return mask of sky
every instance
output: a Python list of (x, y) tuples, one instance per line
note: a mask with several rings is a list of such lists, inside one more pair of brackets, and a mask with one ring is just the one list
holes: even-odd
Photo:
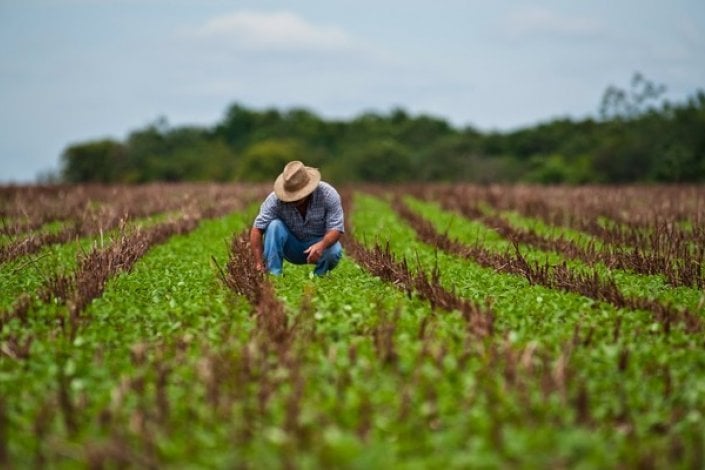
[(104, 138), (125, 139), (129, 133), (165, 117), (171, 126), (190, 125), (211, 126), (221, 120), (228, 106), (237, 103), (255, 109), (304, 107), (325, 118), (349, 119), (368, 111), (385, 113), (398, 106), (413, 114), (432, 114), (460, 127), (507, 131), (562, 117), (578, 119), (596, 115), (603, 92), (611, 84), (627, 89), (635, 71), (666, 87), (668, 100), (682, 101), (705, 87), (705, 0), (488, 1), (484, 0), (256, 0), (0, 0), (0, 184), (34, 182), (39, 174), (60, 170), (60, 155), (69, 144)]

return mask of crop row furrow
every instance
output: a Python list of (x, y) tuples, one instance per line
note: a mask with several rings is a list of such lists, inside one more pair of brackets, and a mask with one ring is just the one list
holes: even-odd
[(463, 201), (452, 203), (442, 197), (439, 201), (447, 210), (458, 210), (463, 216), (477, 220), (500, 233), (505, 238), (543, 250), (557, 252), (570, 259), (577, 259), (589, 264), (602, 263), (607, 267), (626, 270), (641, 274), (652, 275), (662, 274), (674, 287), (685, 286), (701, 289), (705, 284), (705, 271), (703, 267), (705, 256), (705, 247), (691, 249), (690, 239), (681, 238), (681, 242), (675, 244), (672, 234), (661, 232), (672, 243), (668, 244), (658, 239), (649, 244), (653, 250), (640, 249), (641, 243), (628, 248), (621, 243), (611, 244), (598, 248), (594, 240), (590, 241), (586, 244), (579, 244), (562, 236), (547, 236), (532, 229), (516, 227), (504, 217), (495, 213), (488, 213), (479, 209), (477, 205)]
[[(578, 259), (573, 259), (553, 250), (541, 250), (527, 244), (520, 244), (521, 253), (532, 264), (566, 265), (576, 272), (589, 272), (596, 271), (603, 277), (613, 279), (621, 292), (628, 297), (647, 297), (679, 309), (685, 308), (694, 312), (701, 312), (705, 298), (701, 290), (685, 286), (674, 287), (663, 275), (638, 274), (633, 271), (607, 267), (602, 263), (587, 263)], [(499, 232), (474, 219), (458, 216), (458, 212), (442, 210), (439, 204), (426, 202), (410, 197), (403, 198), (407, 205), (432, 223), (437, 231), (449, 234), (452, 238), (469, 245), (476, 245), (479, 241), (483, 247), (495, 252), (515, 252), (516, 250), (510, 239), (501, 236)], [(529, 221), (513, 214), (505, 214), (511, 223), (520, 227), (528, 226), (540, 233), (552, 237), (563, 234), (559, 228), (547, 226), (535, 220)], [(575, 232), (570, 231), (565, 235), (572, 240), (580, 240), (581, 244), (591, 244), (593, 240), (577, 237)]]
[[(88, 254), (79, 254), (76, 267), (71, 274), (54, 273), (46, 277), (44, 282), (35, 293), (35, 297), (42, 305), (51, 302), (57, 305), (67, 305), (66, 316), (59, 314), (58, 320), (63, 330), (72, 339), (76, 336), (81, 320), (82, 312), (91, 301), (101, 295), (108, 279), (121, 272), (129, 272), (136, 261), (142, 257), (150, 248), (167, 240), (174, 235), (187, 233), (195, 229), (203, 219), (221, 216), (243, 206), (245, 201), (239, 200), (221, 200), (215, 205), (210, 205), (200, 213), (193, 215), (183, 214), (178, 219), (160, 223), (144, 229), (138, 229), (128, 234), (123, 233), (119, 239), (105, 247), (94, 247)], [(30, 310), (35, 304), (30, 294), (24, 293), (15, 302), (10, 310), (0, 315), (0, 326), (17, 318), (23, 324), (27, 324)], [(18, 344), (13, 356), (26, 358), (31, 342), (27, 343), (25, 348), (17, 349), (23, 344), (16, 341), (7, 344)]]
[(199, 207), (215, 202), (220, 203), (223, 199), (241, 198), (244, 194), (254, 190), (261, 193), (264, 188), (257, 186), (207, 184), (163, 184), (133, 185), (62, 185), (40, 186), (14, 186), (0, 188), (0, 217), (13, 221), (2, 228), (5, 233), (16, 234), (31, 229), (35, 229), (46, 223), (57, 220), (78, 220), (91, 212), (107, 211), (122, 214), (129, 214), (133, 217), (142, 217), (157, 213), (179, 210), (188, 206)]
[(555, 225), (596, 222), (595, 227), (601, 225), (598, 221), (604, 220), (623, 227), (628, 225), (640, 228), (648, 228), (659, 222), (669, 223), (675, 226), (687, 220), (699, 225), (705, 220), (705, 193), (701, 186), (686, 185), (676, 186), (583, 186), (579, 187), (559, 186), (547, 187), (516, 185), (493, 185), (489, 186), (457, 185), (452, 187), (447, 186), (419, 188), (418, 189), (453, 199), (471, 201), (480, 201), (500, 210), (515, 210), (526, 215), (539, 218)]
[(695, 188), (617, 188), (549, 188), (490, 186), (492, 187), (456, 186), (452, 187), (417, 187), (408, 192), (420, 198), (436, 200), (444, 205), (474, 217), (485, 215), (488, 207), (500, 212), (516, 211), (524, 216), (544, 221), (549, 224), (578, 230), (595, 238), (601, 242), (624, 250), (635, 249), (672, 259), (681, 257), (684, 264), (694, 256), (702, 262), (705, 242), (705, 215), (702, 211), (704, 195)]
[(513, 240), (514, 252), (495, 253), (477, 244), (471, 246), (452, 240), (447, 236), (438, 232), (430, 222), (412, 210), (397, 197), (392, 205), (400, 216), (412, 226), (422, 241), (501, 272), (523, 275), (532, 284), (540, 284), (550, 288), (554, 288), (576, 293), (623, 308), (648, 310), (652, 312), (656, 320), (663, 324), (665, 333), (670, 332), (672, 322), (682, 323), (690, 333), (702, 331), (703, 325), (700, 317), (687, 309), (678, 309), (651, 299), (625, 296), (621, 292), (613, 279), (601, 276), (594, 268), (585, 272), (575, 272), (564, 263), (556, 265), (529, 263), (520, 252), (517, 240)]
[[(193, 418), (181, 413), (183, 405), (202, 393), (206, 394), (211, 361), (234, 344), (239, 346), (247, 316), (221, 283), (214, 280), (209, 253), (220, 265), (226, 255), (226, 242), (233, 229), (242, 230), (244, 215), (236, 213), (227, 217), (201, 221), (196, 229), (164, 240), (137, 259), (126, 272), (128, 258), (112, 259), (107, 262), (120, 269), (120, 274), (107, 278), (103, 294), (88, 305), (81, 314), (82, 324), (74, 338), (58, 333), (37, 334), (28, 361), (6, 361), (2, 363), (3, 385), (13, 391), (6, 403), (15, 433), (9, 437), (10, 450), (18, 462), (55, 463), (77, 460), (100, 466), (104, 463), (153, 467), (164, 463), (175, 449), (163, 448), (158, 434), (182, 443), (185, 451), (189, 448), (189, 425)], [(52, 303), (37, 306), (40, 320), (55, 313)], [(7, 344), (8, 332), (25, 329), (15, 324), (3, 330), (3, 344)], [(129, 249), (129, 253), (146, 248), (148, 241), (141, 237), (142, 243)], [(200, 398), (187, 412), (201, 413)], [(31, 327), (37, 331), (41, 325), (34, 321)], [(212, 380), (223, 380), (218, 375)]]
[[(624, 335), (650, 338), (649, 345), (653, 341), (660, 342), (655, 335), (663, 336), (668, 342), (689, 347), (698, 342), (697, 335), (687, 334), (685, 328), (674, 328), (669, 336), (662, 334), (665, 325), (654, 320), (654, 313), (646, 310), (621, 309), (610, 303), (598, 302), (591, 298), (567, 290), (551, 289), (539, 284), (531, 284), (523, 274), (500, 273), (493, 267), (484, 267), (475, 262), (468, 263), (466, 258), (420, 241), (417, 235), (389, 205), (377, 199), (364, 196), (358, 199), (363, 206), (364, 223), (383, 237), (393, 241), (392, 250), (407, 257), (416, 257), (422, 265), (433, 266), (437, 263), (441, 271), (441, 283), (445, 286), (450, 286), (464, 297), (473, 299), (491, 297), (495, 315), (495, 326), (498, 332), (515, 331), (521, 338), (525, 335), (535, 338), (542, 338), (550, 332), (545, 326), (549, 321), (554, 328), (552, 335), (570, 335), (576, 326), (589, 330), (595, 329), (595, 334), (606, 337), (616, 337), (625, 342)], [(461, 239), (477, 237), (471, 224), (460, 223), (453, 226), (453, 233), (459, 234)], [(450, 223), (447, 219), (439, 224), (444, 226)], [(495, 241), (491, 239), (489, 245), (494, 245)]]
[[(56, 233), (41, 233), (36, 235), (32, 235), (9, 243), (0, 247), (0, 264), (19, 257), (28, 255), (36, 252), (46, 245), (65, 243), (79, 236), (95, 233), (91, 232), (82, 233), (74, 228), (65, 228)], [(106, 226), (106, 229), (109, 230), (114, 227)]]
[[(255, 187), (251, 188), (235, 186), (205, 186), (201, 188), (185, 186), (169, 187), (162, 184), (129, 190), (125, 188), (103, 188), (88, 193), (94, 199), (86, 199), (81, 206), (75, 200), (77, 196), (72, 193), (82, 194), (81, 188), (69, 193), (67, 197), (73, 202), (62, 212), (57, 212), (56, 217), (50, 217), (41, 203), (36, 212), (51, 220), (37, 219), (41, 223), (56, 219), (67, 221), (65, 228), (53, 233), (31, 233), (25, 236), (16, 237), (8, 243), (0, 246), (0, 264), (38, 251), (46, 245), (66, 243), (76, 238), (101, 234), (116, 228), (128, 220), (176, 211), (186, 213), (195, 218), (209, 218), (219, 216), (238, 208), (241, 200), (251, 197), (253, 193), (262, 193), (262, 188)], [(5, 231), (10, 234), (22, 233), (22, 223), (6, 225)], [(31, 206), (33, 202), (25, 200), (25, 197), (18, 197), (17, 205), (21, 202)]]
[[(671, 403), (658, 411), (661, 418), (645, 427), (644, 412), (654, 405), (679, 402), (686, 397), (680, 392), (694, 383), (688, 375), (683, 375), (667, 358), (699, 365), (699, 339), (685, 336), (679, 331), (671, 335), (658, 334), (649, 316), (641, 312), (623, 311), (608, 304), (586, 302), (576, 295), (533, 285), (526, 286), (517, 278), (474, 266), (415, 241), (413, 235), (385, 204), (373, 198), (364, 196), (356, 199), (360, 208), (355, 211), (356, 226), (377, 233), (379, 238), (390, 240), (394, 253), (416, 254), (420, 265), (438, 265), (445, 284), (461, 285), (461, 296), (492, 296), (497, 331), (484, 344), (495, 345), (507, 354), (507, 368), (495, 364), (496, 370), (473, 375), (474, 380), (489, 385), (491, 398), (476, 390), (478, 400), (487, 400), (483, 406), (498, 410), (497, 421), (506, 423), (494, 429), (499, 436), (512, 431), (508, 422), (528, 424), (535, 430), (550, 422), (554, 425), (553, 442), (561, 439), (560, 419), (523, 402), (524, 393), (554, 405), (577, 426), (585, 426), (591, 434), (607, 428), (624, 430), (624, 443), (615, 445), (628, 453), (626, 442), (650, 442), (663, 451), (678, 451), (685, 437), (677, 430), (683, 416)], [(546, 353), (551, 360), (542, 366), (530, 360), (537, 369), (536, 377), (524, 370), (512, 372), (510, 365), (523, 361), (517, 357), (531, 357), (533, 347), (541, 358)], [(559, 391), (543, 395), (534, 388), (543, 382), (549, 391), (556, 385)], [(525, 347), (504, 349), (503, 339)], [(655, 350), (661, 354), (662, 368), (654, 363)], [(686, 446), (701, 447), (691, 434)], [(526, 412), (503, 414), (509, 402), (512, 409)], [(501, 448), (505, 441), (498, 437), (492, 445)], [(525, 373), (528, 377), (528, 390), (521, 384)], [(474, 405), (466, 413), (477, 413)], [(492, 400), (498, 397), (504, 406)]]
[(51, 285), (60, 278), (68, 278), (77, 269), (79, 261), (89, 252), (95, 249), (108, 247), (117, 241), (124, 234), (151, 227), (164, 220), (160, 216), (133, 221), (111, 231), (89, 237), (78, 238), (70, 243), (58, 245), (45, 245), (38, 253), (29, 255), (12, 260), (0, 265), (0, 311), (5, 311), (11, 308), (12, 303), (22, 296), (43, 297), (42, 292), (48, 293), (56, 289)]
[(231, 242), (230, 255), (223, 278), (227, 286), (236, 293), (244, 296), (252, 305), (258, 328), (265, 333), (270, 342), (277, 346), (282, 350), (286, 350), (296, 331), (296, 325), (289, 326), (286, 313), (283, 304), (278, 300), (274, 288), (263, 272), (256, 269), (256, 264), (249, 245), (248, 231), (234, 235)]
[[(96, 248), (81, 257), (76, 270), (70, 275), (56, 275), (49, 278), (39, 291), (37, 297), (45, 303), (53, 300), (57, 304), (65, 304), (68, 310), (66, 317), (59, 317), (62, 328), (70, 340), (75, 339), (81, 322), (82, 312), (91, 301), (101, 295), (108, 279), (121, 272), (129, 272), (137, 260), (141, 257), (153, 246), (163, 242), (173, 235), (186, 233), (192, 230), (198, 225), (198, 221), (187, 217), (162, 223), (144, 230), (138, 230), (131, 234), (121, 236), (118, 241), (104, 248)], [(31, 297), (25, 293), (16, 303), (13, 309), (2, 316), (2, 324), (17, 318), (25, 325), (28, 320), (29, 310), (33, 305)], [(29, 353), (27, 350), (23, 355), (26, 360)]]
[[(563, 401), (562, 417), (580, 426), (598, 427), (588, 408), (594, 398), (572, 363), (572, 349), (587, 343), (578, 332), (560, 347), (557, 358), (535, 343), (516, 344), (504, 337), (491, 337), (492, 341), (477, 341), (478, 333), (469, 325), (454, 332), (455, 315), (434, 315), (438, 307), (428, 301), (422, 313), (410, 305), (414, 301), (407, 281), (394, 282), (414, 277), (387, 250), (362, 248), (348, 225), (346, 229), (346, 252), (357, 261), (357, 250), (378, 251), (383, 255), (366, 254), (361, 257), (372, 259), (370, 270), (367, 262), (359, 263), (369, 275), (345, 258), (332, 274), (302, 287), (300, 275), (308, 268), (295, 269), (287, 265), (295, 274), (276, 280), (283, 296), (304, 290), (300, 309), (316, 309), (315, 315), (321, 314), (308, 340), (306, 350), (297, 349), (307, 384), (321, 381), (335, 384), (336, 390), (328, 392), (326, 386), (308, 389), (315, 403), (330, 403), (326, 393), (334, 393), (334, 406), (319, 417), (321, 423), (342, 425), (341, 431), (354, 435), (364, 443), (379, 436), (380, 429), (394, 427), (402, 449), (389, 449), (388, 453), (399, 458), (411, 458), (434, 448), (432, 443), (442, 439), (446, 446), (462, 445), (449, 436), (467, 436), (463, 439), (482, 439), (502, 455), (512, 454), (503, 435), (507, 419), (540, 427), (548, 425), (546, 404), (556, 399)], [(327, 364), (340, 363), (341, 348), (344, 366), (334, 370), (326, 367), (325, 377), (311, 377), (310, 361), (322, 360)], [(378, 294), (380, 280), (397, 289), (397, 296)], [(284, 428), (296, 446), (310, 446), (298, 431), (293, 437), (289, 428)], [(359, 318), (360, 325), (351, 331), (344, 327), (351, 318)], [(509, 400), (518, 412), (492, 411), (505, 406)], [(367, 392), (364, 383), (374, 378), (373, 383), (380, 384), (374, 391)], [(340, 421), (350, 410), (357, 414), (357, 421)], [(352, 218), (351, 206), (344, 197), (348, 223)], [(356, 306), (373, 305), (373, 310), (356, 311)], [(243, 241), (236, 252), (248, 253)], [(478, 427), (470, 423), (487, 419), (486, 424)], [(351, 396), (362, 396), (357, 402), (348, 402)], [(260, 414), (251, 417), (258, 421), (267, 420)], [(466, 325), (467, 320), (462, 313), (457, 316)], [(412, 438), (413, 450), (404, 442)], [(624, 425), (624, 419), (614, 417), (615, 421)], [(256, 290), (240, 288), (241, 293)], [(342, 329), (349, 334), (336, 335)], [(322, 414), (323, 405), (315, 407)], [(336, 308), (327, 302), (335, 302)]]
[[(277, 468), (444, 468), (703, 467), (705, 399), (703, 338), (671, 320), (655, 321), (655, 312), (618, 306), (575, 293), (583, 288), (625, 298), (666, 290), (679, 305), (696, 305), (697, 290), (667, 286), (659, 276), (640, 276), (595, 265), (595, 271), (519, 241), (512, 243), (496, 230), (412, 198), (390, 203), (384, 194), (343, 194), (346, 221), (345, 254), (336, 268), (323, 277), (311, 276), (312, 265), (285, 265), (285, 276), (268, 276), (256, 269), (245, 234), (258, 206), (212, 220), (200, 219), (194, 230), (164, 239), (132, 261), (132, 253), (143, 245), (118, 249), (128, 238), (149, 232), (148, 228), (108, 238), (100, 250), (85, 248), (72, 275), (38, 258), (36, 268), (44, 273), (40, 288), (24, 282), (26, 315), (0, 324), (0, 414), (0, 467)], [(74, 294), (79, 270), (85, 270), (82, 287), (87, 293), (103, 291), (81, 308)], [(18, 259), (0, 266), (0, 274), (36, 264)], [(571, 287), (543, 286), (542, 276)], [(414, 229), (429, 223), (427, 241)], [(70, 331), (71, 309), (76, 309), (77, 329)], [(461, 254), (474, 251), (486, 264)], [(115, 270), (100, 287), (103, 270)]]
[[(438, 281), (439, 274), (436, 268), (429, 274), (419, 266), (415, 273), (411, 272), (405, 259), (401, 261), (396, 260), (390, 250), (388, 245), (384, 248), (376, 243), (370, 250), (361, 244), (354, 236), (351, 225), (348, 218), (346, 231), (350, 234), (345, 240), (345, 247), (354, 260), (372, 274), (392, 283), (409, 294), (416, 292), (431, 303), (433, 307), (437, 306), (448, 311), (456, 309), (460, 311), (475, 332), (482, 336), (492, 334), (493, 326), (493, 314), (489, 305), (481, 305), (462, 298), (442, 287)], [(352, 195), (346, 195), (343, 200), (348, 213), (352, 213)]]
[[(703, 302), (702, 290), (682, 285), (674, 287), (675, 282), (669, 282), (668, 276), (657, 274), (652, 275), (636, 273), (632, 269), (627, 270), (606, 266), (603, 262), (589, 263), (563, 254), (557, 250), (537, 248), (529, 244), (522, 243), (522, 253), (529, 259), (536, 262), (555, 264), (566, 264), (575, 270), (584, 271), (586, 264), (600, 273), (615, 280), (620, 290), (627, 296), (647, 296), (663, 303), (668, 303), (678, 308), (686, 308), (696, 312), (702, 310)], [(504, 237), (498, 238), (499, 232), (491, 229), (486, 225), (466, 217), (455, 218), (456, 211), (449, 212), (441, 211), (436, 203), (428, 203), (412, 198), (404, 199), (413, 209), (431, 220), (439, 231), (454, 232), (452, 237), (474, 245), (478, 239), (483, 239), (487, 247), (495, 251), (505, 251), (513, 248), (508, 238)], [(560, 240), (564, 237), (580, 246), (601, 246), (600, 242), (586, 235), (570, 230), (566, 231), (558, 227), (548, 226), (534, 219), (526, 219), (513, 213), (506, 213), (502, 215), (516, 227), (529, 227), (541, 236)], [(689, 266), (697, 271), (701, 270), (700, 263), (688, 259)], [(614, 248), (604, 244), (602, 250), (608, 252)], [(471, 236), (470, 227), (478, 236)]]

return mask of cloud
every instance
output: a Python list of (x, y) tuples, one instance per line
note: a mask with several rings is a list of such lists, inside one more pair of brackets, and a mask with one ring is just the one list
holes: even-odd
[(230, 46), (235, 46), (241, 49), (259, 51), (333, 51), (353, 47), (353, 40), (346, 32), (339, 28), (332, 26), (312, 24), (296, 14), (287, 11), (269, 12), (238, 11), (213, 18), (193, 31), (195, 36), (226, 42)]
[(533, 7), (512, 12), (504, 21), (503, 29), (511, 39), (522, 39), (536, 37), (551, 37), (572, 38), (576, 39), (596, 37), (605, 33), (604, 24), (592, 18), (580, 16), (574, 16), (561, 14), (542, 7)]

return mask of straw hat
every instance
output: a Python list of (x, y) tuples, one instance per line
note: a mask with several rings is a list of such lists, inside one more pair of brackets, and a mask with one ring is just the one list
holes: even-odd
[(315, 168), (305, 166), (301, 161), (291, 161), (285, 165), (283, 172), (277, 178), (274, 184), (274, 191), (278, 199), (284, 202), (290, 202), (302, 199), (314, 191), (321, 179), (320, 172)]

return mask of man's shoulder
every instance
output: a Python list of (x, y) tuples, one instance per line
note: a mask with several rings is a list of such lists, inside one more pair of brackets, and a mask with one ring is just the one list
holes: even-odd
[(336, 189), (330, 184), (324, 181), (320, 181), (318, 185), (317, 190), (321, 192), (324, 196), (330, 196), (339, 197), (339, 195)]
[(264, 202), (271, 203), (275, 203), (279, 201), (274, 191), (273, 191), (269, 193), (265, 199)]
[(271, 192), (264, 200), (262, 204), (263, 209), (264, 208), (273, 208), (277, 207), (280, 203), (280, 202), (275, 193)]

